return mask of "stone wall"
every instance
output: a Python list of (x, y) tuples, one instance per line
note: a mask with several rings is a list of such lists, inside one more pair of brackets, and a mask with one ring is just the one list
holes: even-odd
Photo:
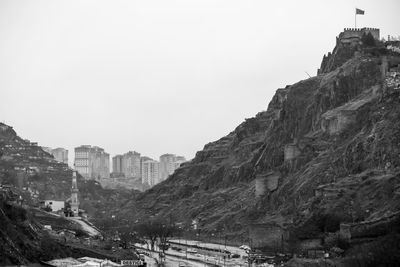
[(308, 239), (300, 241), (299, 245), (299, 249), (303, 251), (305, 251), (314, 249), (318, 249), (322, 248), (322, 240), (320, 239)]
[(357, 238), (378, 237), (387, 234), (394, 225), (399, 222), (400, 216), (400, 211), (389, 216), (384, 217), (376, 220), (366, 221), (361, 222), (357, 223), (348, 224), (342, 223), (340, 226), (340, 237), (346, 240), (349, 240)]
[(286, 161), (294, 159), (298, 157), (301, 153), (300, 149), (298, 148), (297, 144), (286, 144), (284, 148), (284, 160)]
[(264, 195), (266, 191), (266, 185), (265, 177), (262, 175), (257, 175), (255, 181), (255, 195), (256, 197), (260, 197)]
[(272, 191), (276, 190), (279, 184), (280, 174), (279, 172), (268, 172), (270, 173), (263, 174), (259, 174), (256, 176), (255, 183), (255, 193), (256, 197), (260, 197), (262, 196), (266, 193), (272, 192)]
[(380, 30), (377, 28), (345, 28), (343, 32), (341, 34), (340, 32), (339, 39), (341, 40), (355, 38), (360, 38), (365, 34), (371, 33), (374, 38), (374, 39), (379, 40), (380, 36)]
[(344, 131), (348, 126), (356, 121), (356, 111), (352, 110), (340, 110), (334, 114), (330, 114), (326, 116), (322, 115), (323, 119), (321, 125), (322, 130), (327, 133), (331, 135), (336, 134), (338, 134)]

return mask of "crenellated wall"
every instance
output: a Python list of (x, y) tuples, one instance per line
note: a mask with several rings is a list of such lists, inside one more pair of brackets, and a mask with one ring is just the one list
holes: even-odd
[(365, 34), (371, 33), (371, 35), (375, 38), (373, 39), (379, 40), (380, 36), (380, 29), (376, 28), (345, 28), (344, 31), (339, 34), (339, 40), (349, 39), (354, 38), (360, 38)]

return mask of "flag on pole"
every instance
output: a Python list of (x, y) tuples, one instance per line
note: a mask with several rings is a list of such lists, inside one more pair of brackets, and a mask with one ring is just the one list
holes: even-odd
[(364, 15), (365, 11), (360, 9), (356, 8), (356, 15)]

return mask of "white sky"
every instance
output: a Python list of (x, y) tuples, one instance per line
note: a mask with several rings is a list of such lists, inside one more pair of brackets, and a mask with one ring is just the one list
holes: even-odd
[(266, 108), (276, 89), (306, 78), (305, 70), (314, 76), (324, 54), (334, 49), (335, 37), (346, 27), (354, 27), (354, 7), (365, 9), (365, 16), (357, 16), (358, 27), (380, 27), (382, 37), (400, 34), (400, 0), (305, 0), (301, 1), (233, 0), (192, 0), (170, 1), (166, 0), (120, 1), (111, 0), (75, 1), (31, 1), (1, 0), (0, 8), (0, 120), (14, 127), (18, 134), (43, 146), (64, 147), (70, 150), (69, 158), (73, 161), (73, 148), (82, 144), (99, 145), (112, 155), (134, 150), (157, 159), (162, 153), (174, 153), (191, 158), (207, 143), (226, 135), (245, 119)]

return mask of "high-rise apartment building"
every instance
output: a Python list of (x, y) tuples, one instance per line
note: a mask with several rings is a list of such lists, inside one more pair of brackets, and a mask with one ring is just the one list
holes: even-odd
[(92, 179), (109, 178), (110, 173), (109, 170), (109, 154), (105, 152), (101, 147), (87, 145), (83, 145), (75, 148), (75, 158), (74, 162), (75, 170), (79, 172), (85, 179)]
[(159, 162), (147, 157), (142, 157), (141, 160), (141, 174), (142, 182), (143, 184), (147, 184), (151, 186), (153, 186), (159, 182)]
[(117, 155), (112, 158), (112, 172), (117, 175), (118, 174), (122, 174), (122, 173), (123, 155)]
[(68, 150), (58, 147), (60, 148), (53, 149), (49, 147), (42, 147), (42, 149), (52, 155), (55, 159), (56, 160), (63, 163), (68, 164)]
[(163, 181), (169, 177), (182, 163), (186, 161), (186, 159), (185, 158), (181, 156), (177, 156), (173, 154), (165, 154), (160, 156), (160, 182)]
[(117, 155), (112, 158), (113, 166), (113, 177), (121, 177), (123, 176), (127, 178), (140, 178), (141, 176), (141, 160), (140, 153), (134, 151), (130, 151), (122, 155)]
[(59, 147), (59, 148), (54, 149), (52, 150), (52, 154), (56, 160), (63, 163), (68, 164), (68, 150)]
[(124, 173), (125, 177), (130, 178), (137, 178), (141, 177), (141, 162), (140, 153), (133, 151), (128, 151), (130, 152), (124, 154), (123, 156), (122, 165), (122, 173)]
[(170, 175), (174, 172), (175, 168), (175, 160), (176, 156), (173, 154), (165, 154), (160, 156), (160, 180), (162, 181), (164, 180)]

